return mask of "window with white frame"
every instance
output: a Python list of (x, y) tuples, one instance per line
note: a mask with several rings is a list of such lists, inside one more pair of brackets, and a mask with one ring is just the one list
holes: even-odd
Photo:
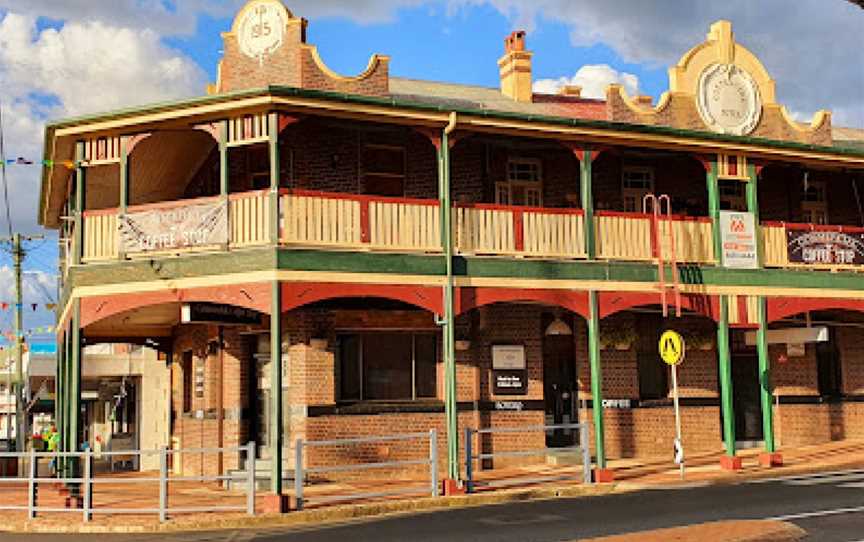
[(495, 198), (497, 204), (506, 205), (516, 205), (542, 207), (542, 161), (533, 159), (509, 159), (507, 165), (507, 177), (505, 181), (497, 182)]
[(718, 191), (720, 206), (721, 210), (742, 211), (747, 211), (746, 192), (746, 182), (732, 179), (720, 179), (718, 182)]
[(643, 199), (645, 195), (654, 192), (654, 172), (653, 168), (645, 167), (635, 167), (629, 166), (622, 169), (622, 185), (623, 211), (628, 212), (642, 212)]
[(807, 223), (818, 224), (828, 224), (827, 198), (827, 188), (824, 181), (813, 181), (805, 178), (802, 193), (802, 220)]

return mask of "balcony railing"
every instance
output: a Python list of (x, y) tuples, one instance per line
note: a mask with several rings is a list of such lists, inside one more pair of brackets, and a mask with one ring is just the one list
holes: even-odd
[[(438, 200), (395, 198), (294, 190), (280, 192), (280, 241), (282, 246), (440, 254), (441, 250), (441, 226)], [(463, 255), (564, 259), (586, 259), (583, 210), (576, 209), (554, 209), (483, 204), (455, 204), (452, 215), (454, 252)], [(675, 242), (675, 260), (683, 263), (716, 264), (712, 238), (712, 221), (706, 217), (674, 217), (654, 222), (650, 214), (598, 211), (594, 220), (598, 260), (655, 262), (659, 258), (667, 262), (672, 261), (672, 238)], [(141, 234), (146, 243), (183, 223), (184, 212), (192, 208), (215, 209), (218, 218), (220, 241), (206, 240), (166, 249), (128, 250), (124, 257), (177, 254), (198, 251), (235, 249), (268, 244), (271, 240), (269, 191), (254, 191), (229, 195), (227, 206), (219, 207), (220, 198), (212, 197), (128, 207), (128, 215), (140, 217), (143, 211), (157, 211), (156, 226), (148, 225)], [(769, 222), (761, 225), (765, 267), (806, 267), (812, 269), (861, 269), (864, 265), (864, 228)], [(116, 208), (84, 213), (83, 263), (117, 260), (123, 251), (120, 232), (121, 221)]]

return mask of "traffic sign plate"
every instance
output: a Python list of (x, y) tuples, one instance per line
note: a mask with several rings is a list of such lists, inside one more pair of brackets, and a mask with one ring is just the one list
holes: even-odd
[(659, 343), (659, 352), (662, 360), (669, 365), (678, 365), (683, 361), (685, 353), (685, 343), (683, 337), (677, 332), (673, 330), (667, 330), (661, 335)]

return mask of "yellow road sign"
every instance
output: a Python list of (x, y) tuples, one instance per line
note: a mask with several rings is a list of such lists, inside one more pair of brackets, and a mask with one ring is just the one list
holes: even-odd
[(662, 360), (667, 364), (672, 366), (680, 364), (683, 361), (685, 353), (685, 343), (683, 338), (678, 332), (671, 330), (666, 330), (661, 336), (659, 342), (659, 352)]

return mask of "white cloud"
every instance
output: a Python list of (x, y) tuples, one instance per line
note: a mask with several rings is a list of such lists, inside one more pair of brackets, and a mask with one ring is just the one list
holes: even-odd
[(554, 94), (565, 85), (577, 85), (582, 87), (581, 97), (592, 98), (604, 98), (606, 87), (614, 83), (621, 84), (630, 96), (635, 96), (638, 91), (638, 77), (634, 74), (618, 71), (607, 64), (584, 65), (571, 77), (563, 77), (556, 79), (542, 79), (534, 82), (534, 91), (539, 93)]
[[(131, 105), (203, 94), (207, 76), (191, 59), (165, 46), (157, 33), (151, 30), (116, 27), (100, 21), (66, 23), (60, 29), (50, 28), (37, 32), (35, 17), (9, 13), (0, 20), (0, 81), (7, 159), (22, 156), (32, 159), (41, 159), (44, 122), (48, 119), (108, 110)], [(35, 230), (40, 167), (7, 167), (15, 228), (26, 232)], [(0, 219), (5, 235), (5, 211), (0, 207)]]

